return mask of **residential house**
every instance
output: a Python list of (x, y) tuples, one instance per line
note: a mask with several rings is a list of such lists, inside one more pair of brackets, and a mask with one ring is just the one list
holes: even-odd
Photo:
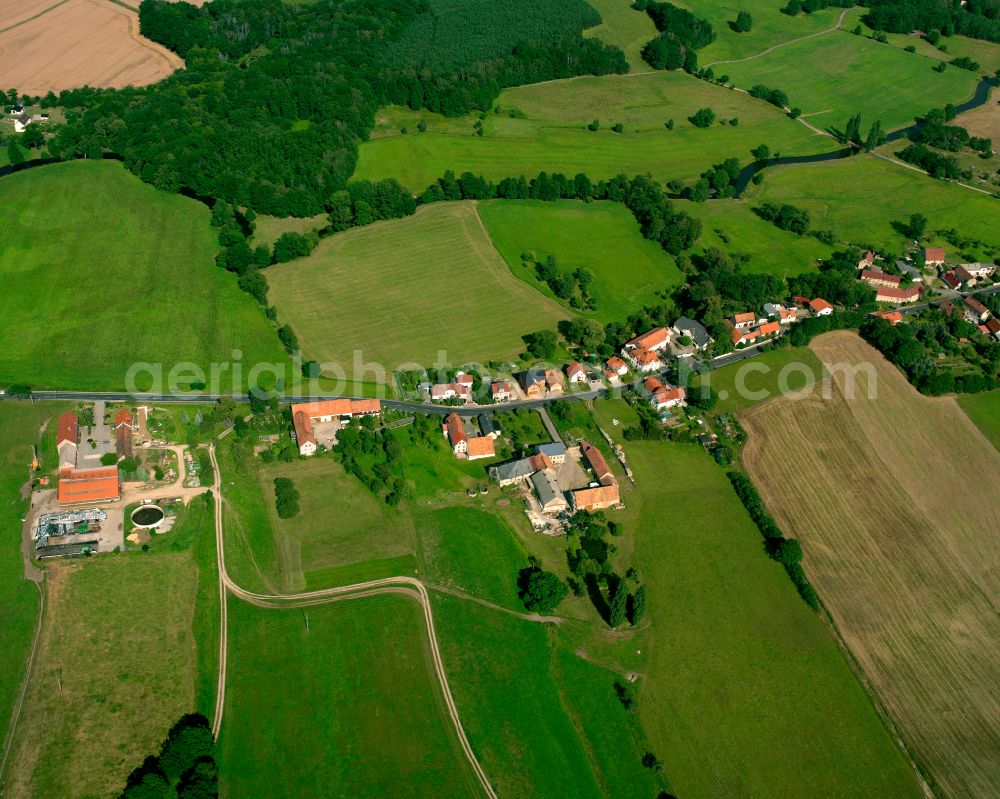
[(570, 384), (579, 383), (587, 383), (587, 376), (585, 368), (578, 362), (573, 361), (566, 368), (566, 372), (567, 378)]
[(737, 330), (747, 329), (755, 327), (757, 323), (757, 317), (755, 313), (749, 312), (735, 314), (730, 323), (731, 327)]
[(923, 251), (924, 263), (929, 266), (939, 266), (944, 264), (946, 255), (944, 248), (925, 248)]
[(561, 464), (565, 462), (567, 451), (566, 446), (560, 442), (551, 443), (536, 445), (536, 454), (541, 454), (550, 459), (553, 464)]
[(671, 338), (671, 333), (666, 327), (656, 327), (640, 335), (626, 343), (622, 349), (626, 351), (640, 349), (645, 349), (655, 352), (663, 349), (667, 347)]
[(954, 270), (948, 270), (941, 275), (942, 281), (950, 288), (954, 290), (961, 290), (962, 285), (960, 280)]
[(875, 253), (871, 250), (867, 250), (863, 255), (858, 265), (858, 269), (868, 269), (874, 264), (875, 258)]
[(468, 437), (465, 431), (464, 423), (459, 415), (454, 412), (445, 417), (445, 422), (442, 426), (442, 431), (452, 448), (453, 452), (456, 456), (463, 456), (467, 454), (468, 446)]
[(77, 506), (101, 504), (120, 500), (120, 486), (119, 473), (116, 466), (89, 469), (68, 469), (60, 477), (57, 495), (60, 504)]
[(564, 378), (561, 372), (556, 369), (549, 369), (544, 371), (544, 377), (547, 389), (551, 392), (562, 391), (564, 390)]
[(645, 380), (643, 385), (645, 392), (654, 408), (658, 410), (663, 410), (680, 405), (685, 401), (686, 393), (684, 389), (665, 386), (657, 378), (650, 377)]
[(483, 458), (490, 458), (496, 455), (493, 437), (486, 435), (474, 437), (468, 439), (466, 452), (468, 460), (475, 460)]
[(779, 335), (781, 332), (781, 326), (779, 321), (772, 321), (770, 322), (766, 322), (760, 325), (757, 330), (759, 336), (763, 338), (764, 337)]
[(897, 311), (886, 312), (884, 311), (874, 312), (874, 316), (887, 320), (894, 326), (903, 321), (903, 316), (901, 312)]
[(527, 457), (490, 466), (488, 470), (490, 477), (502, 487), (527, 480), (535, 470)]
[(624, 376), (628, 370), (628, 365), (620, 358), (616, 356), (613, 356), (606, 361), (607, 370), (608, 376)]
[(967, 290), (972, 288), (978, 283), (978, 278), (968, 271), (964, 266), (960, 265), (954, 269), (954, 275), (961, 284), (962, 288)]
[(798, 309), (794, 307), (786, 307), (780, 304), (770, 303), (764, 304), (764, 310), (768, 317), (772, 319), (776, 319), (781, 325), (787, 325), (798, 321)]
[(530, 478), (543, 513), (548, 514), (558, 514), (566, 511), (569, 505), (559, 486), (558, 481), (553, 471), (546, 469), (534, 472)]
[(993, 318), (986, 321), (985, 326), (989, 334), (999, 341), (1000, 341), (1000, 320)]
[(816, 298), (811, 300), (808, 303), (810, 309), (814, 314), (816, 316), (827, 316), (833, 314), (833, 306), (823, 298)]
[(745, 346), (754, 343), (758, 337), (758, 333), (756, 329), (736, 329), (728, 319), (725, 322), (727, 326), (731, 328), (731, 342), (734, 347)]
[(21, 114), (14, 119), (14, 129), (15, 133), (22, 133), (32, 122), (31, 118), (25, 114)]
[(379, 400), (332, 399), (305, 403), (296, 403), (291, 406), (293, 427), (301, 456), (314, 455), (317, 450), (317, 443), (313, 427), (314, 423), (324, 423), (334, 421), (347, 422), (356, 417), (375, 416), (381, 414), (381, 404)]
[(12, 116), (21, 116), (24, 112), (24, 108), (21, 104), (16, 104), (11, 107), (9, 114)]
[(703, 350), (712, 340), (704, 326), (695, 320), (682, 316), (673, 323), (672, 329), (677, 336), (686, 336), (691, 339), (693, 346), (698, 350)]
[(665, 365), (656, 351), (641, 347), (622, 351), (625, 358), (633, 367), (637, 372), (644, 373), (654, 372), (663, 369)]
[(875, 287), (899, 288), (901, 281), (901, 277), (874, 270), (865, 269), (860, 272), (859, 280)]
[(510, 401), (513, 396), (513, 386), (508, 382), (493, 382), (491, 385), (491, 396), (494, 403), (501, 403)]
[(494, 440), (500, 436), (500, 429), (499, 425), (494, 418), (489, 415), (484, 413), (479, 416), (478, 419), (481, 435), (488, 436)]
[(897, 260), (896, 265), (899, 270), (901, 275), (909, 275), (914, 283), (918, 283), (923, 282), (924, 276), (920, 269), (911, 261), (907, 260)]
[(56, 444), (59, 458), (59, 471), (76, 467), (79, 435), (79, 424), (76, 415), (71, 412), (67, 412), (58, 417)]
[(966, 318), (975, 323), (985, 322), (990, 316), (989, 310), (978, 300), (973, 297), (965, 297), (964, 300)]
[(572, 508), (574, 512), (582, 510), (592, 512), (613, 507), (621, 504), (619, 488), (616, 482), (606, 485), (595, 486), (573, 490), (570, 495)]
[(997, 269), (997, 265), (990, 263), (978, 263), (972, 263), (962, 264), (961, 267), (967, 272), (978, 279), (993, 276)]
[(546, 392), (546, 382), (544, 372), (536, 370), (528, 370), (520, 375), (520, 383), (525, 394), (528, 399), (535, 399), (544, 397)]
[(878, 288), (876, 292), (876, 301), (880, 302), (898, 304), (907, 304), (915, 302), (920, 298), (921, 290), (917, 285), (906, 289), (892, 288)]
[(460, 399), (466, 402), (472, 402), (472, 391), (471, 382), (467, 383), (453, 382), (454, 383), (437, 384), (433, 384), (431, 390), (431, 399), (435, 401), (444, 401), (452, 399)]

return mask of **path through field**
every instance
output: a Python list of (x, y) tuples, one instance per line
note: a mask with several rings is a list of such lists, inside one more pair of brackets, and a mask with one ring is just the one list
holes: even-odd
[(787, 534), (801, 540), (805, 553), (804, 565), (844, 639), (933, 787), (948, 796), (995, 797), (1000, 780), (1000, 637), (1000, 538), (1000, 454), (951, 398), (926, 398), (919, 395), (896, 369), (852, 332), (837, 332), (818, 337), (812, 347), (828, 369), (835, 364), (871, 363), (877, 382), (877, 399), (867, 399), (868, 379), (859, 379), (854, 400), (849, 398), (849, 379), (840, 371), (828, 398), (780, 399), (753, 408), (742, 417), (749, 434), (743, 460), (768, 507)]

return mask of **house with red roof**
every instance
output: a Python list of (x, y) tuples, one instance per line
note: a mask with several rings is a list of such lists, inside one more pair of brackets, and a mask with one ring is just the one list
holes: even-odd
[(445, 401), (451, 399), (460, 399), (466, 402), (472, 402), (472, 382), (464, 383), (456, 381), (457, 382), (433, 384), (430, 393), (432, 401)]
[(459, 415), (454, 412), (446, 416), (443, 428), (443, 433), (452, 448), (453, 452), (456, 456), (463, 456), (467, 453), (468, 443), (468, 437), (465, 431), (464, 423)]
[(925, 264), (931, 266), (939, 266), (945, 263), (946, 254), (944, 248), (925, 248), (923, 251), (923, 255)]
[(625, 358), (637, 372), (646, 373), (658, 371), (665, 366), (657, 351), (640, 347), (629, 350), (623, 350), (623, 354)]
[(998, 340), (1000, 340), (1000, 321), (994, 318), (992, 318), (986, 321), (985, 326), (988, 333)]
[(624, 376), (628, 371), (628, 365), (622, 359), (617, 356), (611, 356), (606, 362), (608, 376)]
[(827, 316), (833, 314), (833, 306), (823, 298), (814, 298), (808, 302), (808, 306), (815, 316)]
[(898, 288), (901, 283), (901, 278), (895, 275), (891, 275), (881, 271), (867, 269), (863, 269), (860, 274), (859, 280), (872, 286), (877, 287)]
[(511, 383), (503, 381), (491, 383), (491, 396), (494, 403), (501, 403), (510, 401), (513, 396), (513, 387)]
[(899, 311), (880, 311), (873, 314), (876, 317), (884, 319), (889, 322), (894, 326), (903, 321), (903, 314)]
[(965, 297), (963, 301), (966, 309), (965, 313), (967, 318), (974, 323), (984, 322), (990, 317), (990, 313), (986, 306), (974, 297)]
[(653, 407), (658, 410), (663, 410), (683, 404), (687, 394), (683, 388), (675, 388), (664, 384), (655, 377), (649, 377), (643, 383), (644, 391)]
[(949, 288), (956, 290), (960, 290), (962, 286), (961, 282), (954, 270), (948, 270), (942, 274), (941, 279)]
[(60, 504), (76, 506), (95, 505), (120, 500), (120, 485), (118, 468), (114, 466), (100, 468), (88, 469), (70, 469), (60, 476), (57, 496)]
[(903, 304), (907, 304), (915, 302), (920, 298), (921, 290), (919, 286), (913, 286), (906, 289), (892, 288), (881, 287), (876, 290), (876, 301), (882, 303)]
[(293, 404), (291, 408), (293, 427), (301, 456), (309, 456), (316, 453), (318, 446), (314, 428), (314, 423), (347, 422), (354, 418), (368, 416), (378, 416), (381, 412), (381, 402), (376, 400), (332, 399), (319, 401)]
[(954, 269), (954, 275), (961, 284), (962, 288), (967, 289), (973, 288), (978, 282), (977, 278), (962, 265), (960, 265)]
[(67, 412), (58, 417), (57, 428), (57, 437), (56, 442), (59, 459), (59, 469), (75, 468), (78, 450), (79, 428), (78, 418), (71, 412)]
[(640, 335), (626, 343), (623, 348), (625, 350), (644, 349), (652, 351), (658, 351), (664, 349), (669, 344), (671, 337), (671, 332), (666, 328), (661, 326), (652, 329)]
[(585, 368), (578, 362), (573, 361), (566, 368), (566, 375), (570, 384), (579, 383), (587, 383), (587, 377)]
[(751, 312), (747, 312), (745, 313), (738, 313), (734, 315), (730, 321), (730, 326), (737, 330), (752, 328), (757, 325), (757, 317), (755, 313)]
[(764, 310), (768, 317), (776, 320), (782, 325), (790, 324), (798, 321), (798, 309), (794, 307), (785, 307), (784, 305), (773, 303), (765, 303)]

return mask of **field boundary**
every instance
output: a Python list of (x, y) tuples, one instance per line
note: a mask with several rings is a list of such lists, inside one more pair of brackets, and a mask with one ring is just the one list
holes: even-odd
[(730, 59), (717, 61), (704, 65), (706, 69), (717, 65), (748, 62), (767, 55), (777, 50), (794, 44), (823, 36), (837, 31), (841, 29), (845, 17), (854, 7), (844, 9), (840, 16), (835, 26), (831, 28), (781, 43), (772, 46), (760, 52), (750, 56), (738, 59)]
[(0, 35), (35, 20), (61, 6), (71, 1), (69, 0), (57, 0), (59, 1), (33, 15), (17, 22), (4, 28), (0, 29)]
[(43, 626), (46, 594), (43, 581), (32, 581), (39, 593), (39, 602), (33, 639), (25, 665), (25, 671), (6, 731), (2, 755), (0, 759), (0, 790), (3, 786), (3, 779), (10, 754), (12, 750), (17, 726), (27, 693), (28, 688), (36, 665), (36, 656)]

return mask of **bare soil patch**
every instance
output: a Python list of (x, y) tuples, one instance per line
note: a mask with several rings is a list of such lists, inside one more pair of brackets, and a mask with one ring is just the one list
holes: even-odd
[(1000, 782), (1000, 658), (1000, 618), (996, 612), (1000, 589), (1000, 455), (951, 398), (922, 398), (893, 366), (853, 333), (841, 332), (818, 337), (811, 347), (825, 364), (870, 362), (877, 378), (877, 398), (845, 398), (845, 376), (836, 376), (829, 398), (781, 399), (753, 408), (742, 417), (749, 436), (743, 459), (767, 505), (785, 531), (803, 542), (806, 569), (853, 654), (871, 682), (920, 766), (946, 796), (993, 797)]
[(992, 139), (994, 143), (994, 149), (1000, 148), (1000, 101), (1000, 92), (994, 92), (989, 101), (983, 105), (961, 115), (955, 119), (955, 124), (965, 127), (972, 135)]
[(100, 87), (122, 87), (128, 85), (144, 85), (158, 81), (184, 65), (182, 59), (165, 48), (139, 35), (139, 19), (135, 12), (105, 0), (51, 0), (46, 3), (35, 0), (14, 0), (13, 5), (0, 13), (0, 86), (15, 86), (19, 92), (35, 95), (85, 85)]

